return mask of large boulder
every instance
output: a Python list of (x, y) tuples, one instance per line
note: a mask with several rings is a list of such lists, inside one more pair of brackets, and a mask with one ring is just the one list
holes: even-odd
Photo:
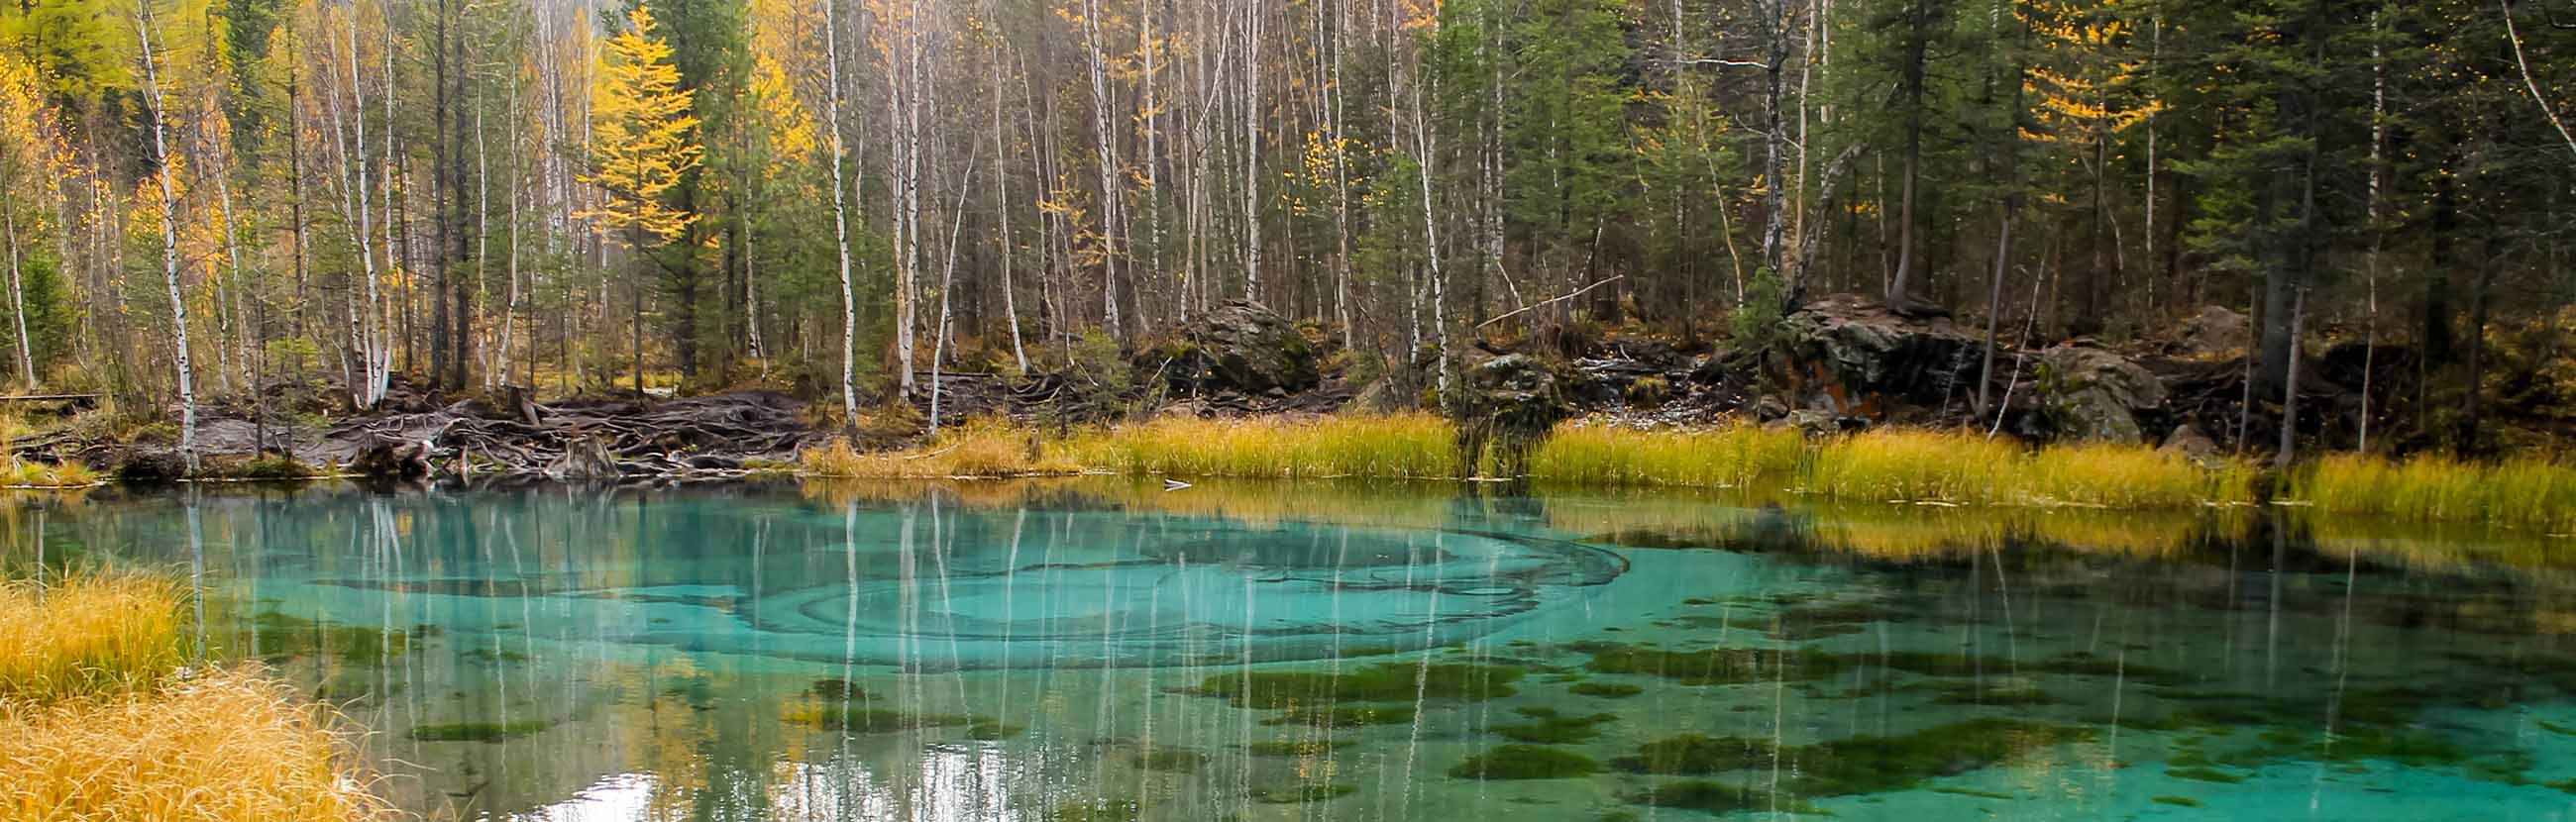
[(2066, 344), (2050, 348), (2040, 356), (2037, 394), (2057, 436), (2068, 439), (2135, 444), (2145, 441), (2138, 414), (2162, 409), (2168, 393), (2160, 380), (2142, 366), (2114, 352), (2081, 344)]
[(2181, 330), (2180, 349), (2186, 355), (2211, 356), (2224, 355), (2247, 350), (2252, 340), (2251, 322), (2246, 315), (2221, 306), (2206, 305), (2184, 320)]
[(1811, 302), (1783, 318), (1782, 352), (1797, 407), (1828, 407), (1835, 414), (1881, 416), (1891, 401), (1936, 406), (1973, 389), (1980, 341), (1946, 317), (1908, 318), (1856, 295), (1837, 295)]
[(1233, 299), (1195, 319), (1179, 341), (1163, 351), (1168, 363), (1144, 363), (1145, 367), (1161, 367), (1168, 384), (1178, 392), (1203, 393), (1229, 390), (1255, 395), (1275, 389), (1293, 392), (1315, 387), (1321, 380), (1318, 354), (1294, 323), (1256, 302)]
[(1458, 422), (1462, 451), (1471, 458), (1491, 446), (1505, 475), (1518, 474), (1522, 457), (1557, 424), (1572, 414), (1563, 388), (1569, 379), (1549, 362), (1528, 354), (1507, 354), (1475, 364), (1464, 372), (1458, 392), (1446, 402)]

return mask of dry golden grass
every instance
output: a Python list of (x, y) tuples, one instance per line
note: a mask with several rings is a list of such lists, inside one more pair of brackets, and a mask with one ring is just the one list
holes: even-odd
[(2329, 512), (2386, 516), (2404, 520), (2478, 522), (2557, 533), (2576, 531), (2576, 465), (2545, 457), (2524, 457), (2496, 463), (2477, 463), (2430, 455), (2395, 461), (2364, 455), (2334, 453), (2292, 474), (2287, 496)]
[(390, 808), (339, 763), (348, 748), (328, 730), (327, 718), (286, 686), (250, 670), (229, 670), (121, 694), (72, 699), (45, 706), (0, 701), (0, 814), (13, 821), (119, 820), (125, 822), (277, 822), (283, 820), (368, 820), (392, 818)]
[(1454, 426), (1439, 416), (1419, 412), (1379, 415), (1341, 415), (1220, 420), (1171, 416), (1119, 427), (1079, 444), (1074, 450), (1095, 467), (1133, 473), (1196, 476), (1306, 478), (1343, 476), (1396, 479), (1457, 477), (1464, 475)]
[(82, 576), (42, 589), (28, 581), (0, 582), (0, 702), (40, 703), (141, 688), (161, 678), (180, 664), (179, 590), (167, 581), (142, 575), (102, 573)]
[(1667, 485), (1742, 488), (1763, 477), (1787, 478), (1796, 470), (1807, 450), (1802, 434), (1793, 429), (1742, 425), (1696, 430), (1640, 430), (1609, 425), (1561, 425), (1530, 454), (1527, 470), (1532, 478), (1553, 483), (1592, 485)]
[(1065, 446), (1044, 441), (1030, 430), (1000, 421), (972, 420), (943, 431), (934, 445), (903, 451), (858, 453), (844, 441), (837, 441), (802, 452), (798, 461), (802, 471), (813, 476), (867, 478), (973, 478), (1039, 476), (1078, 473), (1084, 468), (1070, 457)]
[(2140, 446), (2102, 444), (2066, 444), (2035, 449), (1969, 432), (1913, 429), (1878, 429), (1824, 443), (1807, 466), (1804, 481), (1809, 492), (1845, 500), (2017, 505), (2066, 505), (2145, 509), (2251, 502), (2255, 468), (2234, 459), (2205, 466), (2182, 456)]

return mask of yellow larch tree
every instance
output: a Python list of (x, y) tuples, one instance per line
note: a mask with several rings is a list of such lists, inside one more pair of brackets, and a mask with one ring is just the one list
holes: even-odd
[(641, 246), (647, 234), (663, 242), (678, 238), (697, 215), (671, 207), (663, 198), (701, 158), (703, 148), (697, 144), (691, 92), (678, 89), (679, 76), (669, 44), (656, 34), (649, 8), (640, 4), (629, 16), (629, 28), (606, 42), (593, 83), (591, 152), (594, 166), (582, 181), (598, 186), (607, 194), (599, 208), (578, 213), (603, 232), (625, 232), (628, 243)]

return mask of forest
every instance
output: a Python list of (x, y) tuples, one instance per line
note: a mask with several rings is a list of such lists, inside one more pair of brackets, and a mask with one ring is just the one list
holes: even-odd
[(2478, 452), (2486, 408), (2554, 432), (2575, 395), (2576, 4), (2505, 0), (1670, 0), (1233, 0), (633, 0), (9, 0), (0, 4), (0, 209), (7, 264), (6, 383), (20, 394), (87, 393), (193, 436), (198, 407), (273, 399), (350, 413), (376, 409), (399, 385), (458, 397), (517, 385), (549, 395), (781, 386), (842, 413), (921, 397), (934, 373), (1057, 374), (1142, 350), (1234, 299), (1266, 304), (1335, 348), (1352, 382), (1387, 381), (1398, 405), (1448, 389), (1462, 352), (1554, 342), (1571, 353), (1611, 331), (1693, 346), (1749, 345), (1809, 298), (1856, 292), (1906, 316), (1951, 315), (1994, 347), (2151, 338), (2211, 305), (2253, 317), (2243, 397), (2279, 397), (2310, 369), (2360, 363), (2361, 431), (2330, 446)]

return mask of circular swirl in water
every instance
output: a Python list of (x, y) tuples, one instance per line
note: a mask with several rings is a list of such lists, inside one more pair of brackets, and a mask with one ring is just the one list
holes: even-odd
[(1498, 533), (1367, 529), (1295, 523), (1256, 527), (1206, 519), (1122, 521), (1125, 527), (1078, 527), (997, 546), (989, 529), (960, 529), (975, 538), (858, 549), (851, 559), (855, 577), (767, 594), (740, 609), (768, 654), (936, 669), (1026, 664), (1139, 666), (1284, 661), (1415, 650), (1482, 636), (1535, 612), (1567, 603), (1625, 571), (1625, 560), (1610, 551), (1574, 543)]

